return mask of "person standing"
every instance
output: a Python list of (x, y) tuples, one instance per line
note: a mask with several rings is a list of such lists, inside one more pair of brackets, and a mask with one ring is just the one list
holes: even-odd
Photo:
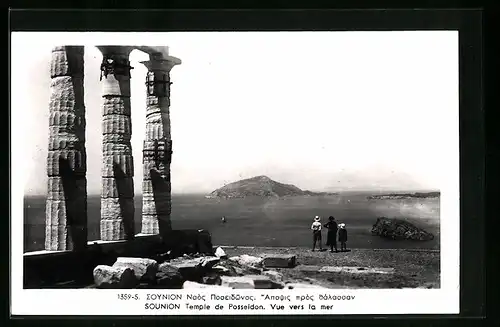
[(312, 251), (316, 250), (315, 249), (316, 243), (317, 241), (319, 244), (320, 251), (322, 251), (322, 243), (321, 230), (322, 226), (320, 221), (320, 217), (318, 216), (317, 215), (314, 219), (314, 221), (311, 226), (311, 230), (313, 231), (313, 246)]
[(335, 249), (335, 252), (338, 252), (337, 245), (337, 237), (338, 225), (333, 216), (329, 216), (329, 221), (323, 226), (328, 229), (327, 237), (327, 241), (326, 245), (331, 247), (330, 248), (330, 249), (333, 254), (333, 249)]
[(347, 231), (345, 225), (345, 223), (342, 223), (338, 225), (339, 229), (338, 233), (339, 235), (339, 240), (341, 248), (341, 251), (345, 251), (347, 250), (346, 246), (347, 238)]

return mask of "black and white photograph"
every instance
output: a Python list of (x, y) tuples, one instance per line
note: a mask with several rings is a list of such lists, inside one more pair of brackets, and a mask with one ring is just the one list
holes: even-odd
[(120, 301), (105, 310), (111, 314), (178, 314), (190, 305), (173, 306), (171, 301), (147, 301), (146, 294), (184, 294), (196, 292), (256, 294), (251, 305), (279, 314), (279, 308), (267, 308), (263, 301), (267, 294), (335, 294), (345, 300), (355, 296), (359, 300), (336, 302), (336, 313), (354, 313), (365, 305), (367, 311), (397, 309), (405, 301), (421, 302), (428, 312), (445, 307), (453, 312), (458, 302), (459, 246), (458, 31), (337, 31), (328, 32), (194, 32), (134, 33), (12, 32), (11, 62), (12, 142), (12, 205), (22, 218), (12, 221), (13, 292), (27, 303), (56, 301), (56, 293), (93, 294), (92, 305), (70, 314), (100, 314), (106, 298), (141, 296), (139, 301)]

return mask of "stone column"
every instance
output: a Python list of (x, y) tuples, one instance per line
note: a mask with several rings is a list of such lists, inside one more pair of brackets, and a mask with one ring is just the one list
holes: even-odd
[(170, 78), (169, 73), (173, 66), (180, 63), (179, 59), (170, 56), (164, 57), (158, 54), (152, 54), (149, 61), (142, 62), (148, 69), (146, 80), (147, 97), (146, 116), (146, 132), (143, 150), (143, 181), (142, 234), (163, 234), (171, 229), (170, 215), (171, 211), (171, 188), (170, 169), (172, 150), (169, 109), (170, 103)]
[(102, 98), (102, 111), (103, 115), (102, 128), (103, 137), (102, 150), (103, 155), (102, 172), (101, 205), (101, 217), (100, 228), (101, 240), (107, 241), (128, 240), (134, 238), (134, 192), (133, 179), (134, 169), (131, 142), (132, 125), (131, 120), (130, 85), (130, 68), (129, 55), (133, 48), (128, 46), (97, 46), (104, 56), (101, 66)]
[(65, 250), (80, 250), (85, 248), (87, 244), (87, 206), (86, 173), (85, 124), (84, 85), (84, 46), (61, 46), (53, 48), (50, 71), (51, 75), (49, 114), (49, 139), (47, 165), (48, 183), (48, 190), (46, 204), (46, 218), (45, 249), (50, 251)]

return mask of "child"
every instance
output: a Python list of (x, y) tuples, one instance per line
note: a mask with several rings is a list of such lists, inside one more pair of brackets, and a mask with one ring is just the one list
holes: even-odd
[(338, 252), (337, 245), (337, 233), (338, 227), (334, 217), (330, 216), (328, 222), (323, 226), (328, 229), (327, 237), (327, 241), (326, 245), (331, 247), (330, 248), (330, 249), (333, 254), (333, 250), (335, 247), (335, 252)]
[(322, 251), (322, 247), (321, 228), (322, 226), (320, 222), (320, 217), (318, 216), (317, 215), (314, 219), (314, 221), (311, 226), (311, 230), (313, 231), (313, 246), (312, 251), (316, 250), (315, 249), (316, 242), (320, 243), (319, 244), (320, 251)]
[(347, 231), (345, 225), (345, 223), (342, 223), (338, 225), (339, 229), (338, 233), (339, 235), (339, 240), (341, 247), (341, 251), (345, 251), (347, 250), (346, 246), (347, 238)]

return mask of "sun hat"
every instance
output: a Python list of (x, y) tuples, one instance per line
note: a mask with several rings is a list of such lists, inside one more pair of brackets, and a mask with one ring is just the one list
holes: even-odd
[(319, 216), (315, 216), (314, 220), (316, 221), (320, 221), (320, 217)]

